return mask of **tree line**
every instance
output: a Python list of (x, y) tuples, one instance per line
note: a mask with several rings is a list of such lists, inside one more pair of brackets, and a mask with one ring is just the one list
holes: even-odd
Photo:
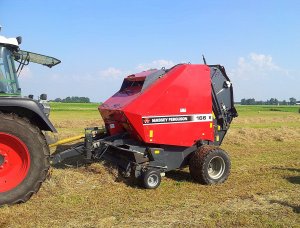
[(87, 97), (81, 97), (74, 96), (70, 97), (67, 97), (63, 99), (59, 98), (54, 99), (53, 101), (55, 102), (70, 103), (90, 103), (90, 99)]
[(272, 98), (266, 101), (257, 101), (253, 98), (246, 99), (246, 98), (241, 99), (241, 100), (240, 104), (243, 105), (296, 105), (297, 101), (294, 97), (290, 97), (288, 101), (284, 100), (280, 101), (278, 99), (274, 98)]

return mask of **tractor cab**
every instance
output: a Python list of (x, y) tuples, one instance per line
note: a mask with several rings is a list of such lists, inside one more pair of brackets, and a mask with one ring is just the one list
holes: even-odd
[[(17, 74), (15, 67), (13, 51), (13, 49), (8, 47), (5, 45), (0, 43), (0, 92), (0, 96), (20, 96), (21, 94), (21, 90), (19, 86)], [(0, 38), (0, 42), (1, 42), (1, 36)]]
[[(0, 36), (0, 96), (2, 97), (21, 96), (21, 88), (19, 87), (18, 78), (24, 66), (28, 65), (31, 61), (38, 64), (44, 65), (50, 68), (60, 63), (61, 61), (55, 58), (43, 55), (21, 50), (19, 48), (19, 44), (21, 44), (21, 37), (13, 38), (7, 38), (3, 36)], [(15, 63), (15, 62), (19, 63), (17, 69)]]

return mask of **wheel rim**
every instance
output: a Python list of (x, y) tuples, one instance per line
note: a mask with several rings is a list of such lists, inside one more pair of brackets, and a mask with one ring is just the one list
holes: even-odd
[(211, 159), (208, 165), (208, 169), (207, 169), (209, 177), (213, 179), (218, 179), (224, 174), (225, 170), (225, 162), (223, 158), (219, 156), (216, 156)]
[(5, 133), (0, 132), (0, 192), (6, 192), (11, 190), (17, 186), (26, 178), (30, 165), (30, 158), (29, 151), (27, 147), (18, 137)]
[(154, 187), (158, 184), (159, 180), (159, 177), (155, 174), (151, 174), (148, 178), (147, 180), (148, 184), (150, 187)]

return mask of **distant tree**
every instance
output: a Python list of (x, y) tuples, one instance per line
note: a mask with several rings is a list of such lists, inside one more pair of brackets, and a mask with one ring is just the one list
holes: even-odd
[(250, 105), (255, 105), (256, 103), (255, 99), (253, 98), (251, 98), (247, 100), (247, 103)]
[(269, 100), (267, 100), (266, 104), (269, 105), (278, 105), (279, 102), (278, 101), (276, 98), (272, 98)]
[(66, 97), (66, 98), (62, 100), (62, 102), (69, 103), (71, 102), (71, 98), (70, 97)]
[(278, 100), (275, 98), (271, 98), (270, 101), (270, 105), (277, 105), (278, 104)]
[(271, 98), (270, 100), (264, 101), (255, 101), (255, 99), (253, 98), (247, 98), (249, 99), (243, 98), (240, 103), (242, 105), (289, 105), (287, 104), (295, 105), (297, 102), (298, 101), (294, 98), (290, 98), (290, 100), (289, 104), (286, 100), (280, 101), (276, 98)]
[(87, 97), (81, 97), (76, 96), (72, 97), (66, 97), (65, 99), (61, 99), (61, 102), (68, 103), (90, 103), (90, 99)]
[(241, 105), (246, 105), (246, 99), (244, 98), (242, 99), (241, 100)]
[(253, 98), (247, 99), (243, 98), (241, 101), (241, 105), (255, 105), (256, 103), (255, 99)]
[(53, 101), (56, 102), (62, 102), (62, 99), (61, 98), (57, 98)]
[(298, 102), (297, 101), (294, 97), (291, 97), (290, 99), (289, 97), (290, 105), (294, 105)]

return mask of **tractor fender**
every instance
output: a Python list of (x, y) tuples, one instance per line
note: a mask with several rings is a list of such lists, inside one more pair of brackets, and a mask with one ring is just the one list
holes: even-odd
[(21, 117), (23, 117), (27, 118), (30, 122), (38, 127), (42, 130), (46, 131), (50, 131), (54, 133), (57, 133), (57, 131), (53, 125), (43, 111), (43, 106), (36, 101), (28, 98), (14, 97), (5, 97), (1, 98), (0, 99), (0, 112), (7, 113), (13, 113)]

